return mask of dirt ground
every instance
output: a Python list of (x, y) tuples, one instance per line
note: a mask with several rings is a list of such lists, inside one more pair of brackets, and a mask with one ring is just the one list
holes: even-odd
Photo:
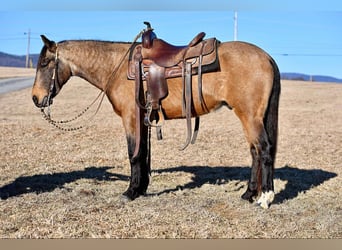
[[(250, 173), (251, 159), (240, 123), (232, 111), (224, 108), (203, 117), (197, 142), (182, 152), (178, 150), (185, 140), (185, 120), (167, 121), (163, 129), (164, 140), (158, 142), (152, 130), (152, 174), (147, 196), (128, 203), (121, 202), (121, 195), (128, 186), (130, 172), (124, 132), (120, 117), (114, 114), (108, 101), (104, 101), (100, 111), (93, 119), (89, 118), (95, 109), (81, 122), (86, 128), (76, 132), (64, 132), (56, 129), (41, 118), (40, 111), (31, 103), (30, 88), (0, 95), (0, 122), (1, 134), (0, 157), (0, 238), (342, 238), (342, 202), (341, 198), (342, 150), (342, 84), (335, 84), (283, 81), (280, 105), (279, 140), (275, 176), (275, 200), (270, 209), (264, 210), (239, 198), (245, 190)], [(88, 105), (100, 92), (80, 78), (72, 78), (55, 100), (51, 112), (56, 119), (71, 118)]]

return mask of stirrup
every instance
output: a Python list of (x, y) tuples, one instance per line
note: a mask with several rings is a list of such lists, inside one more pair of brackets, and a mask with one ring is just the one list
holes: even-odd
[[(164, 124), (165, 120), (164, 115), (162, 111), (161, 106), (159, 106), (158, 110), (154, 110), (152, 109), (152, 105), (148, 105), (147, 109), (147, 113), (144, 119), (144, 123), (146, 126), (153, 127), (162, 127)], [(151, 116), (154, 111), (156, 111), (158, 115), (159, 119), (152, 119), (151, 121)]]

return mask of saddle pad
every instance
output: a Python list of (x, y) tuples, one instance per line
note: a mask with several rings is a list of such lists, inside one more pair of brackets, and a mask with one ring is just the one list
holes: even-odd
[[(205, 43), (204, 48), (202, 54), (202, 73), (214, 72), (219, 70), (219, 62), (217, 54), (217, 49), (220, 42), (214, 38), (201, 41)], [(137, 47), (139, 47), (143, 50), (141, 43), (136, 43), (132, 48), (130, 52), (128, 64), (128, 70), (127, 75), (128, 79), (133, 80), (135, 79), (135, 67), (133, 59), (137, 51)], [(165, 79), (171, 78), (182, 77), (183, 73), (183, 61), (174, 66), (165, 68)], [(198, 54), (193, 53), (191, 49), (189, 49), (185, 56), (184, 60), (189, 61), (189, 60), (193, 63), (192, 68), (192, 74), (194, 75), (198, 74), (199, 56)], [(145, 80), (146, 76), (148, 75), (149, 67), (152, 64), (156, 62), (148, 59), (143, 59), (143, 69), (142, 80)]]

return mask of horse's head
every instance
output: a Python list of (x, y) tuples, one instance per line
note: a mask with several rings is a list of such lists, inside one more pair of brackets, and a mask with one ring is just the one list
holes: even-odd
[(52, 104), (52, 99), (58, 94), (62, 87), (65, 83), (70, 78), (71, 74), (71, 70), (67, 63), (60, 58), (59, 57), (59, 50), (58, 46), (55, 42), (48, 39), (43, 35), (41, 37), (44, 44), (43, 48), (42, 48), (37, 66), (36, 75), (34, 83), (32, 90), (32, 97), (33, 101), (37, 107), (42, 108)]

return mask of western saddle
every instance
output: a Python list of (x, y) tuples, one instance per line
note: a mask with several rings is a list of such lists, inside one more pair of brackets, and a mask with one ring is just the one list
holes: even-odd
[[(146, 126), (152, 126), (157, 128), (157, 135), (158, 139), (162, 139), (161, 128), (164, 117), (162, 106), (162, 101), (168, 94), (168, 87), (167, 78), (183, 77), (183, 89), (182, 112), (187, 121), (187, 136), (186, 143), (181, 149), (185, 149), (190, 143), (194, 143), (196, 139), (199, 127), (199, 120), (192, 106), (192, 75), (198, 75), (198, 86), (199, 100), (203, 109), (208, 110), (202, 95), (202, 74), (219, 70), (219, 63), (217, 53), (217, 49), (219, 42), (214, 38), (203, 40), (205, 33), (201, 32), (193, 38), (189, 44), (185, 46), (175, 46), (168, 43), (161, 39), (158, 39), (149, 22), (143, 22), (147, 25), (147, 29), (143, 30), (141, 43), (135, 43), (131, 50), (129, 58), (128, 75), (128, 79), (135, 80), (136, 90), (137, 115), (136, 116), (137, 121), (136, 138), (140, 137), (140, 120), (141, 110), (145, 110), (144, 115), (144, 122)], [(194, 135), (192, 136), (191, 116), (196, 116), (195, 122)], [(146, 92), (144, 92), (143, 81), (146, 81)]]

